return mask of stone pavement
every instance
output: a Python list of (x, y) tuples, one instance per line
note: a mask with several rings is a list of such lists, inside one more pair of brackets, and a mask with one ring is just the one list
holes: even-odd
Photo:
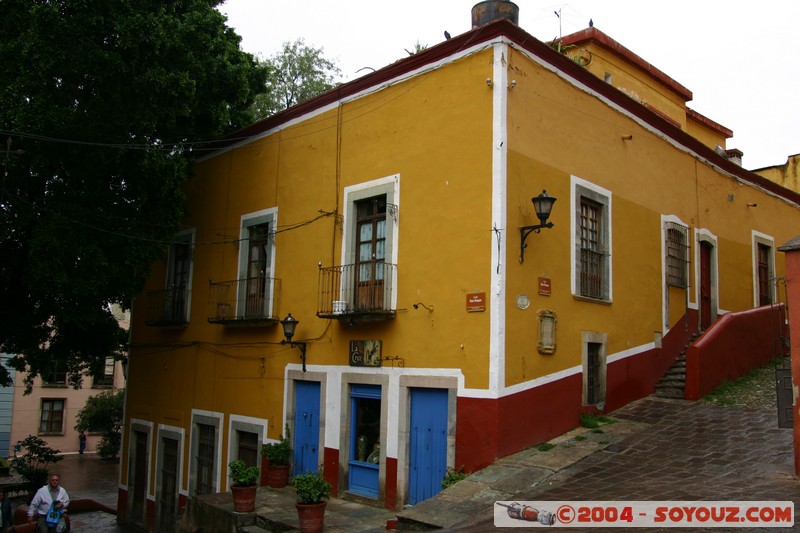
[[(549, 452), (528, 450), (504, 459), (476, 475), (478, 483), (487, 478), (487, 472), (499, 472), (483, 489), (467, 499), (454, 495), (451, 501), (465, 513), (471, 506), (484, 505), (482, 510), (465, 521), (457, 518), (457, 512), (442, 513), (451, 505), (448, 490), (439, 496), (439, 525), (463, 531), (495, 531), (491, 500), (543, 501), (592, 500), (787, 500), (795, 503), (795, 530), (800, 530), (798, 507), (800, 500), (800, 483), (794, 474), (792, 430), (777, 428), (777, 415), (775, 409), (761, 410), (727, 409), (703, 403), (646, 397), (610, 414), (621, 423), (622, 434), (614, 436), (616, 423), (602, 427), (610, 436), (600, 450), (581, 458), (578, 450), (587, 446), (575, 442), (570, 436)], [(669, 531), (665, 528), (639, 528), (635, 531)], [(624, 528), (605, 528), (601, 531), (632, 531)], [(577, 460), (571, 464), (567, 457), (571, 452)], [(463, 491), (468, 487), (458, 487), (463, 481), (452, 488)], [(548, 456), (554, 452), (566, 460)], [(435, 507), (435, 501), (424, 502)], [(723, 530), (706, 528), (709, 532)], [(766, 530), (750, 528), (746, 531)]]
[[(91, 499), (112, 508), (116, 509), (119, 478), (119, 467), (117, 463), (101, 462), (95, 453), (88, 453), (83, 455), (75, 454), (63, 455), (64, 459), (49, 466), (50, 473), (59, 473), (61, 480), (61, 484), (67, 491), (72, 500), (80, 498)], [(129, 526), (121, 526), (116, 524), (116, 515), (100, 511), (70, 514), (72, 532), (142, 533), (140, 529)], [(24, 502), (24, 498), (12, 500), (14, 506)]]
[[(399, 519), (398, 529), (429, 527), (463, 531), (497, 531), (493, 524), (494, 501), (635, 500), (788, 500), (795, 502), (795, 518), (799, 521), (800, 481), (794, 476), (792, 430), (778, 429), (775, 409), (757, 410), (727, 409), (703, 403), (646, 397), (610, 414), (618, 422), (601, 426), (599, 433), (581, 427), (550, 441), (555, 447), (546, 452), (532, 448), (502, 459), (426, 501), (397, 513), (335, 498), (328, 501), (325, 533), (385, 531), (388, 521)], [(260, 533), (264, 531), (293, 531), (298, 527), (292, 488), (280, 489), (259, 488), (256, 514), (233, 513), (230, 494), (218, 494), (198, 498), (214, 509), (239, 521), (243, 533)], [(62, 474), (62, 482), (72, 497), (92, 498), (115, 508), (118, 480), (118, 465), (102, 463), (94, 455), (69, 456), (51, 469)], [(116, 525), (114, 516), (104, 512), (73, 515), (73, 531), (136, 532)], [(256, 522), (246, 527), (243, 522)]]

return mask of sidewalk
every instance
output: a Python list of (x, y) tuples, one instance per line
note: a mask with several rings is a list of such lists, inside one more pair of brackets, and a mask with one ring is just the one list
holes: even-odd
[[(432, 498), (398, 513), (335, 498), (328, 502), (325, 518), (325, 533), (376, 533), (385, 531), (388, 521), (398, 519), (398, 529), (431, 528), (466, 531), (497, 531), (493, 524), (494, 501), (639, 500), (794, 500), (796, 520), (800, 520), (800, 482), (794, 475), (792, 430), (778, 429), (775, 409), (729, 409), (698, 402), (646, 397), (608, 415), (618, 422), (600, 426), (600, 433), (582, 427), (549, 441), (556, 446), (545, 452), (533, 447), (505, 458), (459, 482)], [(234, 513), (230, 494), (216, 494), (190, 499), (190, 506), (202, 506), (205, 512), (239, 524), (241, 532), (290, 531), (299, 528), (292, 487), (281, 489), (259, 488), (255, 513)], [(90, 498), (116, 507), (118, 465), (100, 462), (95, 456), (69, 456), (51, 469), (62, 475), (62, 482), (72, 497)], [(115, 516), (103, 512), (74, 515), (73, 531), (130, 532), (115, 524)], [(205, 531), (217, 531), (205, 521)], [(190, 525), (181, 531), (195, 531)]]

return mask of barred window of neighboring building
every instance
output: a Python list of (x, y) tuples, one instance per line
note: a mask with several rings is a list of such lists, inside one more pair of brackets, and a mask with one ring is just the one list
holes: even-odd
[(689, 261), (688, 228), (680, 224), (672, 222), (667, 222), (665, 227), (666, 273), (666, 284), (684, 288), (688, 287), (688, 267)]

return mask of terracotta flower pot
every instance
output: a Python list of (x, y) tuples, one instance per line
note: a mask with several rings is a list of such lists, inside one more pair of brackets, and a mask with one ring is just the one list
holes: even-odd
[(233, 494), (234, 510), (236, 512), (253, 512), (255, 508), (256, 491), (257, 485), (243, 487), (235, 486), (231, 486), (232, 496)]
[(324, 525), (324, 515), (327, 501), (314, 504), (304, 504), (296, 503), (298, 514), (300, 529), (302, 533), (322, 533)]
[(273, 488), (279, 488), (286, 487), (288, 484), (289, 466), (283, 466), (269, 465), (268, 470), (268, 476), (269, 486)]

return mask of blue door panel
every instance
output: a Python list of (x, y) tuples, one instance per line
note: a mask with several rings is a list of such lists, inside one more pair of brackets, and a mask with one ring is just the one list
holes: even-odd
[(446, 471), (448, 396), (447, 389), (411, 388), (409, 462), (409, 492), (408, 503), (413, 505), (429, 498), (440, 492), (442, 480)]
[(295, 381), (295, 394), (296, 400), (294, 425), (295, 429), (294, 448), (294, 475), (317, 471), (319, 467), (319, 455), (318, 451), (319, 439), (320, 383), (308, 381)]
[[(348, 463), (349, 472), (348, 479), (348, 491), (369, 498), (379, 498), (379, 473), (380, 465), (358, 459), (356, 451), (358, 447), (357, 442), (358, 437), (357, 424), (355, 420), (351, 425), (349, 438), (350, 444), (350, 455)], [(358, 384), (351, 384), (350, 389), (350, 402), (352, 415), (356, 420), (360, 415), (358, 405), (359, 400), (381, 401), (381, 387), (376, 385)]]

